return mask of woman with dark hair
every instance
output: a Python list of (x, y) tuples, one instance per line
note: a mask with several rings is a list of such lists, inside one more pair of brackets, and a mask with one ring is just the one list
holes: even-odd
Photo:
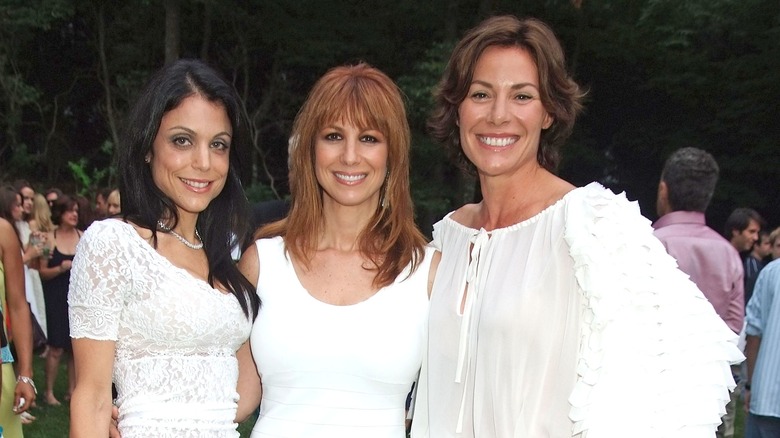
[(179, 60), (161, 69), (149, 81), (131, 111), (118, 152), (122, 216), (96, 222), (87, 230), (78, 250), (70, 293), (71, 332), (78, 376), (71, 406), (71, 433), (72, 437), (107, 436), (112, 402), (112, 373), (117, 390), (118, 428), (124, 438), (155, 436), (238, 437), (235, 421), (238, 371), (235, 352), (247, 339), (260, 302), (251, 286), (231, 260), (231, 244), (235, 236), (242, 240), (246, 236), (247, 204), (239, 178), (239, 155), (246, 146), (237, 92), (213, 70), (201, 61)]
[(315, 84), (294, 122), (290, 143), (291, 206), (288, 217), (259, 229), (258, 240), (246, 251), (238, 266), (255, 285), (264, 304), (252, 329), (251, 352), (257, 367), (255, 371), (248, 347), (239, 352), (241, 370), (239, 418), (247, 416), (259, 402), (261, 382), (263, 400), (252, 437), (405, 437), (405, 400), (418, 373), (425, 347), (428, 303), (427, 286), (432, 264), (432, 251), (426, 250), (424, 237), (415, 225), (409, 183), (410, 134), (400, 90), (385, 74), (365, 64), (332, 68)]
[(69, 399), (73, 391), (74, 379), (73, 357), (71, 353), (71, 342), (69, 334), (68, 304), (67, 300), (72, 264), (82, 232), (78, 228), (79, 208), (76, 198), (63, 194), (54, 203), (52, 210), (52, 221), (56, 228), (47, 234), (46, 243), (50, 257), (42, 261), (39, 272), (42, 282), (45, 304), (48, 351), (45, 364), (46, 384), (43, 400), (47, 404), (56, 406), (61, 404), (53, 392), (62, 356), (66, 355), (68, 375), (68, 391), (65, 397)]
[[(22, 436), (22, 428), (19, 414), (25, 413), (35, 399), (36, 391), (32, 376), (32, 330), (29, 307), (25, 298), (25, 282), (20, 237), (13, 223), (23, 218), (22, 196), (12, 187), (3, 185), (0, 189), (0, 309), (6, 318), (0, 320), (0, 328), (15, 347), (16, 357), (12, 356), (8, 344), (0, 349), (1, 356), (2, 390), (0, 394), (0, 425), (3, 429), (3, 437), (14, 438)], [(15, 364), (18, 375), (13, 373)]]
[(581, 109), (582, 92), (567, 72), (563, 51), (551, 29), (539, 20), (502, 16), (486, 20), (473, 29), (456, 45), (438, 88), (430, 127), (434, 138), (458, 153), (479, 178), (483, 201), (456, 209), (434, 226), (433, 243), (442, 254), (432, 292), (427, 359), (422, 367), (412, 437), (712, 437), (734, 384), (729, 366), (744, 359), (735, 345), (736, 335), (726, 326), (694, 284), (676, 266), (635, 204), (595, 183), (579, 189), (555, 175), (561, 145), (566, 140)]

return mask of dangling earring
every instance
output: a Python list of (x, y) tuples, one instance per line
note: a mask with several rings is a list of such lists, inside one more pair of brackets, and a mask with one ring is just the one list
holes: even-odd
[(382, 187), (382, 192), (380, 200), (380, 205), (382, 209), (386, 208), (388, 203), (386, 195), (389, 178), (389, 169), (386, 174), (386, 177), (384, 183)]

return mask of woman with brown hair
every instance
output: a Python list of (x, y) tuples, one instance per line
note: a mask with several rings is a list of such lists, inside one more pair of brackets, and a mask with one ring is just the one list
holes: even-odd
[(69, 326), (67, 297), (70, 280), (70, 270), (82, 232), (78, 228), (79, 208), (76, 199), (63, 194), (54, 202), (52, 210), (52, 222), (57, 228), (48, 233), (46, 240), (50, 257), (41, 263), (39, 272), (43, 285), (47, 326), (47, 343), (49, 347), (45, 362), (46, 384), (43, 401), (50, 405), (61, 405), (60, 401), (55, 397), (53, 390), (62, 356), (66, 355), (68, 375), (68, 392), (65, 397), (69, 400), (74, 384), (74, 371)]
[(409, 185), (410, 134), (400, 90), (385, 74), (365, 64), (332, 68), (315, 84), (294, 123), (290, 143), (291, 208), (288, 217), (261, 229), (239, 263), (244, 274), (255, 284), (263, 305), (251, 331), (251, 353), (257, 366), (255, 370), (246, 345), (238, 354), (242, 360), (239, 416), (247, 415), (260, 399), (261, 374), (263, 402), (252, 436), (304, 437), (309, 436), (338, 436), (405, 437), (405, 400), (419, 370), (426, 341), (429, 275), (433, 270), (432, 251), (426, 250), (424, 237), (415, 225)]
[(595, 183), (579, 188), (555, 175), (561, 146), (570, 133), (581, 107), (583, 93), (567, 72), (562, 48), (550, 28), (539, 20), (506, 16), (489, 18), (473, 29), (456, 45), (437, 90), (430, 126), (434, 138), (456, 152), (479, 178), (483, 201), (458, 208), (434, 226), (433, 243), (442, 254), (431, 296), (430, 326), (427, 357), (421, 373), (412, 437), (712, 437), (734, 384), (728, 365), (742, 360), (734, 335), (654, 236), (649, 221), (641, 216), (637, 205)]

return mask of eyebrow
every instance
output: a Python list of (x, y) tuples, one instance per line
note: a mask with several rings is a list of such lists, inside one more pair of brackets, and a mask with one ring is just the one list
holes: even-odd
[[(168, 129), (168, 132), (176, 130), (182, 130), (187, 132), (193, 135), (197, 135), (197, 133), (193, 130), (187, 127), (178, 125), (172, 127)], [(232, 134), (226, 131), (223, 131), (211, 137), (214, 138), (223, 135), (225, 135), (232, 138)]]
[[(513, 90), (521, 89), (528, 86), (532, 87), (538, 90), (540, 88), (535, 84), (527, 82), (520, 83), (514, 84), (510, 87)], [(473, 80), (471, 84), (474, 85), (474, 84), (481, 85), (488, 88), (493, 89), (493, 85), (485, 81), (479, 80)]]

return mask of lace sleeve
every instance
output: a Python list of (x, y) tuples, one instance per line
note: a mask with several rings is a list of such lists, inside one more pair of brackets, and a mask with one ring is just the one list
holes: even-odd
[(72, 268), (70, 286), (68, 298), (70, 326), (70, 337), (75, 338), (88, 338), (98, 340), (117, 340), (120, 317), (123, 307), (124, 299), (132, 285), (131, 270), (126, 247), (128, 236), (126, 231), (119, 228), (120, 224), (110, 224), (104, 221), (97, 222), (86, 231), (78, 244)]

